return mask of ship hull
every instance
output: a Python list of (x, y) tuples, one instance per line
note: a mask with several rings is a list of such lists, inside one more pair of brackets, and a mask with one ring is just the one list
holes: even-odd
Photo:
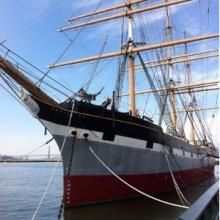
[(214, 159), (206, 155), (207, 152), (196, 147), (178, 138), (165, 134), (160, 127), (148, 121), (144, 121), (125, 114), (114, 112), (89, 104), (79, 103), (75, 105), (71, 116), (70, 111), (62, 108), (51, 106), (36, 100), (38, 107), (34, 114), (50, 132), (55, 139), (61, 152), (63, 162), (64, 174), (64, 203), (65, 207), (77, 206), (136, 197), (141, 195), (128, 187), (114, 176), (101, 164), (90, 150), (90, 147), (110, 169), (124, 180), (133, 186), (142, 191), (149, 194), (159, 194), (175, 190), (168, 163), (171, 168), (176, 180), (180, 187), (186, 187), (191, 184), (195, 183), (211, 175), (214, 169)]
[[(127, 187), (127, 186), (111, 175), (98, 176), (78, 176), (70, 175), (68, 176), (64, 176), (64, 199), (66, 208), (74, 206), (78, 206), (104, 202), (121, 200), (131, 198), (136, 198), (142, 195)], [(155, 195), (169, 192), (174, 190), (173, 183), (170, 177), (170, 173), (162, 173), (160, 174), (119, 175), (123, 180), (134, 186), (138, 189), (142, 191), (151, 195)], [(182, 188), (198, 182), (207, 177), (207, 172), (213, 172), (213, 166), (210, 166), (199, 169), (194, 169), (180, 172), (176, 172), (174, 175), (179, 177), (184, 180), (184, 183), (179, 182), (179, 186)]]
[[(174, 185), (165, 155), (162, 145), (157, 145), (152, 149), (141, 148), (136, 146), (125, 146), (98, 141), (89, 141), (82, 138), (74, 140), (74, 137), (67, 137), (62, 155), (64, 166), (64, 195), (65, 207), (77, 206), (131, 198), (140, 196), (140, 194), (131, 189), (107, 171), (105, 167), (96, 159), (89, 149), (90, 146), (107, 166), (125, 181), (140, 190), (151, 195), (169, 192), (175, 190)], [(202, 180), (212, 174), (214, 167), (214, 161), (210, 158), (200, 158), (194, 153), (185, 152), (185, 155), (177, 155), (183, 153), (174, 149), (173, 155), (167, 155), (168, 159), (176, 180), (181, 188), (186, 187)], [(62, 146), (64, 137), (55, 135), (58, 146)]]

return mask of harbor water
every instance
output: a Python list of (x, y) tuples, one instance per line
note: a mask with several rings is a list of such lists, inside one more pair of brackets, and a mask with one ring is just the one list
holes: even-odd
[[(0, 163), (0, 219), (9, 220), (27, 220), (31, 219), (41, 199), (55, 165), (55, 163)], [(102, 204), (76, 208), (66, 210), (62, 218), (66, 220), (85, 220), (89, 219), (122, 220), (124, 219), (129, 220), (149, 219), (150, 220), (168, 220), (177, 219), (178, 217), (184, 210), (179, 208), (164, 205), (146, 198), (139, 198), (137, 199), (133, 199)], [(58, 164), (54, 177), (48, 192), (37, 215), (36, 219), (49, 220), (57, 219), (62, 198), (62, 177), (63, 173), (62, 168), (62, 163)], [(200, 183), (183, 190), (185, 197), (192, 203), (218, 179), (219, 175), (219, 169), (217, 165), (215, 168), (215, 175)], [(171, 202), (180, 203), (178, 198), (175, 192), (167, 194), (156, 197)]]

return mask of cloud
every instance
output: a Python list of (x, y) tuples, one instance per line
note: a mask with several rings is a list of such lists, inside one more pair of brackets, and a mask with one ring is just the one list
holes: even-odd
[[(197, 71), (193, 71), (192, 77), (194, 82), (200, 82), (207, 81), (207, 79), (210, 81), (214, 80), (218, 80), (219, 76), (219, 71), (217, 67), (216, 68), (215, 70), (209, 71), (210, 72), (204, 70), (203, 72), (201, 71), (195, 72)], [(208, 72), (208, 76), (209, 75), (207, 78), (207, 72)]]
[[(160, 23), (163, 27), (165, 24), (165, 8), (154, 10), (143, 13), (139, 13), (139, 17), (136, 15), (134, 15), (134, 29), (136, 29), (143, 26), (143, 25), (149, 28), (149, 30), (156, 27), (158, 26), (152, 27), (157, 24), (155, 23)], [(119, 36), (120, 34), (120, 27), (121, 20), (119, 19), (115, 19), (117, 20), (107, 21), (107, 22), (94, 25), (93, 28), (95, 27), (95, 31), (88, 32), (87, 35), (89, 39), (95, 38), (95, 34), (96, 35), (110, 31), (112, 36)], [(100, 0), (95, 0), (91, 1), (87, 0), (82, 0), (84, 1), (78, 1), (73, 3), (74, 7), (76, 11), (79, 10), (75, 15), (76, 16), (82, 14), (83, 14), (83, 10), (87, 9), (88, 10), (84, 13), (91, 12), (92, 12), (94, 8), (93, 6), (97, 6), (100, 2)], [(193, 2), (185, 2), (187, 3), (183, 3), (175, 5), (169, 7), (170, 11), (171, 14), (173, 18), (173, 23), (175, 19), (175, 18), (181, 10), (182, 10), (190, 8), (195, 5), (191, 3)], [(102, 8), (106, 6), (106, 4), (111, 5), (115, 5), (115, 1), (107, 1), (107, 4), (104, 0), (101, 4), (100, 8)], [(125, 18), (125, 31), (127, 28), (127, 18)], [(156, 5), (156, 3), (152, 4), (143, 5), (145, 6), (143, 7), (147, 7), (150, 5)], [(116, 14), (119, 12), (118, 11), (114, 11), (110, 14)], [(141, 16), (144, 23), (139, 20), (141, 19), (137, 19)], [(106, 16), (106, 14), (100, 17), (104, 17), (109, 15), (109, 14), (108, 12)], [(96, 20), (95, 16), (92, 20)], [(140, 6), (137, 7), (133, 9), (136, 9), (140, 7)], [(194, 1), (198, 3), (199, 0)], [(160, 37), (161, 36), (156, 36), (156, 38)], [(193, 30), (196, 31), (195, 27)], [(121, 13), (121, 9), (119, 10)], [(157, 31), (161, 32), (160, 30)]]
[[(154, 10), (143, 13), (141, 13), (143, 19), (146, 23), (147, 24), (151, 24), (156, 22), (161, 21), (163, 20), (165, 23), (165, 8), (161, 8), (161, 9)], [(169, 9), (170, 15), (172, 16), (179, 12), (179, 11), (184, 8), (182, 7), (188, 3), (183, 4), (170, 6)], [(137, 24), (138, 26), (138, 21)]]
[[(159, 22), (163, 21), (165, 24), (165, 8), (151, 11), (144, 13), (139, 14), (139, 16), (138, 18), (135, 14), (134, 17), (134, 28), (136, 29), (144, 25), (152, 25), (158, 22)], [(115, 20), (114, 20), (106, 22), (105, 23), (104, 25), (100, 25), (98, 29), (98, 32), (101, 33), (109, 31), (114, 30), (114, 32), (112, 32), (114, 36), (118, 36), (120, 33), (120, 28), (121, 20), (123, 19), (117, 19)], [(182, 7), (171, 6), (170, 9), (171, 14), (173, 15), (177, 13), (181, 8)], [(127, 28), (127, 18), (125, 18), (125, 31)], [(91, 36), (93, 36), (98, 33), (91, 32)], [(113, 13), (111, 14), (117, 14), (117, 12)], [(141, 23), (141, 20), (144, 21), (144, 24), (142, 21)], [(142, 19), (140, 20), (140, 15)], [(115, 28), (118, 27), (118, 29)], [(97, 0), (96, 3), (98, 2)]]

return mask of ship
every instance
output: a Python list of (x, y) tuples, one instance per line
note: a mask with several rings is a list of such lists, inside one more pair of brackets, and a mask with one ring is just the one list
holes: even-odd
[[(140, 193), (127, 186), (124, 182), (144, 193), (155, 195), (174, 191), (177, 185), (181, 189), (203, 180), (213, 174), (215, 163), (215, 157), (219, 156), (208, 129), (201, 117), (195, 94), (199, 92), (216, 92), (219, 88), (219, 81), (192, 82), (190, 64), (195, 60), (204, 60), (218, 57), (218, 50), (189, 53), (187, 48), (190, 43), (204, 42), (218, 39), (219, 33), (213, 33), (174, 40), (172, 30), (171, 7), (177, 5), (191, 4), (192, 0), (167, 0), (158, 2), (143, 0), (131, 0), (110, 7), (98, 8), (92, 12), (68, 18), (69, 26), (59, 28), (59, 32), (65, 32), (115, 20), (122, 20), (126, 27), (122, 32), (124, 38), (118, 51), (108, 53), (104, 53), (104, 45), (100, 53), (94, 56), (61, 62), (58, 61), (48, 67), (49, 71), (43, 72), (43, 76), (36, 84), (27, 76), (28, 68), (24, 69), (24, 64), (36, 72), (41, 71), (1, 43), (0, 70), (1, 79), (14, 91), (16, 96), (28, 110), (50, 133), (59, 147), (63, 163), (63, 201), (66, 208), (70, 207), (139, 197)], [(97, 65), (104, 59), (111, 59), (116, 57), (119, 63), (115, 86), (109, 97), (98, 104), (96, 100), (103, 90), (102, 86), (93, 93), (89, 93), (88, 88), (81, 87), (66, 99), (59, 101), (47, 94), (41, 87), (48, 77), (56, 82), (48, 73), (51, 69), (93, 62)], [(134, 17), (158, 9), (164, 10), (165, 29), (164, 27), (165, 41), (152, 44), (146, 43), (143, 31), (141, 40), (135, 38)], [(138, 108), (136, 97), (144, 93), (152, 95), (158, 110), (157, 122)], [(135, 75), (138, 71), (142, 72), (147, 81), (148, 90), (139, 92), (136, 90)], [(174, 76), (175, 65), (182, 63), (184, 68), (185, 84), (178, 84)], [(186, 137), (180, 112), (184, 112), (184, 116), (189, 122), (190, 138)], [(146, 60), (144, 54), (150, 53), (156, 52), (158, 60)], [(163, 74), (155, 80), (151, 69), (160, 68)], [(125, 75), (128, 75), (128, 93), (122, 93)], [(184, 95), (188, 97), (182, 100), (182, 110), (177, 109), (177, 99)], [(174, 46), (182, 45), (184, 53), (174, 53)], [(121, 99), (129, 97), (128, 110), (121, 103)], [(16, 89), (12, 86), (16, 83), (21, 87)], [(218, 109), (217, 105), (209, 110)], [(18, 65), (18, 59), (23, 65)]]

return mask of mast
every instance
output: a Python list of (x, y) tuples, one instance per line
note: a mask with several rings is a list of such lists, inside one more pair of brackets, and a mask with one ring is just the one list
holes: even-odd
[[(173, 77), (173, 72), (172, 67), (173, 69), (171, 62), (172, 52), (172, 48), (173, 47), (169, 46), (166, 51), (167, 52), (168, 66), (169, 87), (169, 91), (168, 91), (170, 103), (171, 109), (171, 120), (174, 127), (176, 130), (176, 117), (175, 100), (175, 94), (173, 88), (174, 84)], [(170, 14), (168, 6), (165, 7), (166, 17), (166, 25), (165, 29), (166, 35), (166, 40), (167, 42), (172, 41), (172, 28), (170, 18)], [(164, 1), (167, 3), (170, 1), (166, 0)]]
[[(176, 59), (172, 60), (172, 46), (178, 45), (190, 42), (200, 41), (219, 37), (219, 34), (212, 34), (188, 38), (189, 39), (185, 39), (172, 40), (172, 31), (168, 6), (175, 5), (193, 1), (191, 0), (173, 0), (171, 1), (165, 0), (165, 2), (144, 7), (136, 9), (132, 6), (149, 0), (128, 0), (124, 3), (107, 8), (101, 9), (97, 11), (74, 17), (69, 18), (67, 21), (72, 23), (66, 27), (62, 27), (57, 31), (64, 32), (80, 28), (121, 18), (122, 17), (127, 17), (128, 21), (128, 38), (127, 47), (124, 47), (120, 50), (107, 53), (100, 55), (95, 55), (78, 59), (60, 62), (57, 62), (53, 64), (48, 66), (48, 68), (55, 68), (73, 65), (77, 64), (84, 63), (121, 56), (128, 56), (129, 58), (128, 77), (129, 75), (129, 106), (132, 116), (136, 116), (135, 91), (135, 58), (134, 54), (146, 51), (154, 50), (160, 48), (167, 48), (167, 61), (165, 58), (164, 63), (167, 62), (169, 67), (168, 72), (169, 79), (171, 84), (169, 93), (172, 113), (172, 117), (171, 120), (174, 128), (176, 128), (175, 100), (175, 86), (172, 79), (173, 79), (172, 62), (182, 62), (185, 57), (181, 56), (173, 57)], [(166, 41), (162, 43), (156, 43), (148, 45), (134, 45), (133, 36), (133, 16), (140, 13), (156, 10), (162, 8), (166, 8)], [(191, 59), (199, 59), (201, 54), (192, 54)], [(126, 7), (127, 11), (117, 12), (113, 12), (117, 9), (121, 9)], [(112, 12), (113, 14), (105, 16), (101, 16), (106, 12)], [(87, 21), (81, 19), (92, 16), (92, 19)]]
[[(188, 90), (189, 96), (189, 110), (188, 110), (190, 125), (190, 139), (193, 145), (194, 143), (195, 145), (195, 135), (194, 118), (192, 109), (194, 108), (194, 103), (193, 96), (191, 92), (191, 91), (190, 87)], [(186, 82), (187, 84), (191, 84), (192, 82), (190, 74), (190, 65), (189, 61), (185, 61), (184, 64), (185, 64), (185, 68), (186, 72), (185, 71)], [(185, 54), (189, 53), (188, 52), (187, 44), (186, 43), (184, 44), (185, 48)], [(186, 38), (186, 35), (184, 31), (184, 38)]]
[[(129, 52), (129, 105), (131, 113), (132, 116), (136, 116), (136, 111), (135, 94), (135, 67), (134, 63), (135, 61), (134, 56), (132, 52)], [(133, 47), (133, 19), (132, 15), (128, 15), (128, 47), (129, 51), (132, 51)], [(133, 6), (129, 5), (130, 0), (128, 0), (128, 12), (130, 12), (132, 11), (132, 7)]]

